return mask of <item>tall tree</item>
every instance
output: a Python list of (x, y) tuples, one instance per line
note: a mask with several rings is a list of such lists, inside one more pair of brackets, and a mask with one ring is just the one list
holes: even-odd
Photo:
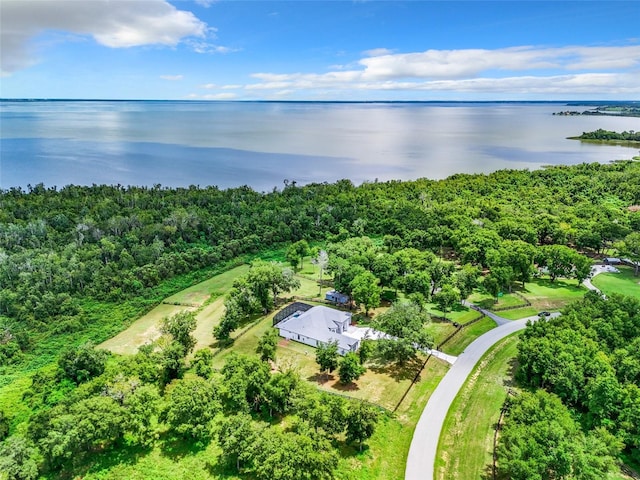
[(181, 436), (199, 441), (205, 441), (209, 439), (211, 431), (211, 423), (216, 413), (222, 409), (216, 392), (211, 383), (198, 377), (177, 382), (171, 391), (166, 406), (161, 415), (161, 420), (169, 425), (171, 431)]
[(331, 373), (338, 367), (338, 345), (336, 340), (331, 342), (323, 343), (319, 343), (316, 349), (316, 362), (319, 366), (321, 371)]
[(425, 329), (426, 324), (430, 321), (429, 315), (415, 303), (407, 301), (402, 301), (393, 304), (388, 310), (376, 316), (372, 324), (374, 329), (387, 333), (389, 337), (376, 340), (375, 355), (383, 361), (393, 361), (401, 364), (417, 358), (418, 351), (431, 348), (434, 340)]
[(338, 373), (341, 383), (348, 384), (360, 378), (361, 375), (366, 371), (365, 367), (361, 365), (358, 355), (353, 352), (349, 352), (340, 359)]
[(381, 290), (379, 286), (379, 280), (370, 272), (366, 271), (357, 275), (351, 282), (352, 294), (355, 302), (364, 306), (365, 308), (365, 315), (368, 316), (369, 310), (378, 306), (380, 303)]
[(624, 240), (616, 244), (616, 247), (620, 253), (621, 256), (628, 258), (634, 263), (634, 272), (635, 276), (638, 276), (640, 269), (640, 232), (632, 232), (625, 237)]
[(275, 361), (277, 345), (280, 337), (279, 338), (278, 330), (274, 328), (271, 328), (264, 333), (258, 342), (258, 347), (257, 345), (256, 351), (260, 356), (262, 361)]
[(196, 345), (196, 339), (192, 334), (197, 325), (196, 317), (194, 312), (182, 311), (170, 317), (163, 317), (161, 329), (163, 334), (171, 335), (175, 341), (182, 345), (186, 353), (190, 353)]
[(460, 301), (461, 297), (460, 291), (458, 288), (448, 284), (447, 284), (442, 287), (440, 291), (435, 294), (433, 298), (434, 302), (436, 303), (443, 313), (446, 320), (447, 314), (456, 303)]
[(348, 443), (358, 442), (360, 451), (362, 451), (363, 443), (374, 434), (376, 426), (379, 420), (380, 414), (378, 410), (373, 406), (361, 401), (359, 402), (353, 402), (347, 416), (346, 437)]
[(109, 354), (107, 351), (96, 349), (92, 343), (88, 342), (78, 347), (66, 349), (59, 358), (58, 364), (66, 377), (77, 383), (81, 383), (99, 375), (104, 372), (107, 358)]

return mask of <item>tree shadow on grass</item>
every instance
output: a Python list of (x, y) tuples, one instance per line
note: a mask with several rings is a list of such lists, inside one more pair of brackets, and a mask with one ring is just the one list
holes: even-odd
[[(96, 453), (88, 456), (80, 463), (73, 468), (73, 474), (68, 477), (81, 478), (90, 473), (95, 473), (103, 471), (109, 471), (110, 469), (119, 465), (135, 465), (143, 457), (147, 455), (152, 451), (152, 447), (136, 445), (122, 445), (104, 451), (100, 453)], [(64, 470), (61, 475), (64, 479), (66, 476)]]
[(359, 391), (360, 389), (358, 385), (356, 383), (352, 382), (348, 383), (349, 384), (344, 384), (340, 382), (336, 382), (333, 386), (333, 388), (342, 392), (352, 392)]
[(168, 435), (170, 436), (165, 437), (161, 445), (161, 453), (162, 455), (175, 461), (190, 455), (195, 454), (207, 448), (209, 440), (199, 441), (178, 436)]
[(377, 374), (387, 375), (392, 378), (397, 382), (408, 380), (413, 380), (422, 367), (423, 361), (419, 359), (414, 359), (402, 364), (398, 363), (380, 364), (374, 364), (369, 367), (370, 370)]
[(517, 386), (516, 377), (519, 365), (518, 358), (514, 357), (509, 360), (508, 364), (507, 375), (503, 382), (504, 386), (509, 388)]
[(486, 464), (480, 476), (481, 480), (492, 480), (494, 479), (493, 472), (493, 466), (491, 463), (487, 464)]
[(241, 476), (242, 474), (235, 469), (235, 465), (232, 465), (224, 461), (224, 458), (219, 457), (210, 461), (206, 461), (205, 465), (205, 469), (209, 474), (213, 478), (225, 478), (230, 477)]
[(327, 383), (335, 380), (335, 376), (331, 373), (327, 375), (327, 374), (320, 372), (317, 373), (308, 377), (307, 378), (308, 381), (316, 383), (320, 385), (323, 385)]
[(363, 460), (365, 455), (367, 455), (369, 448), (368, 444), (364, 443), (362, 445), (362, 450), (360, 450), (360, 446), (357, 444), (347, 444), (342, 442), (336, 443), (336, 447), (341, 458), (346, 459), (357, 457), (362, 457), (361, 460)]
[(451, 311), (454, 312), (466, 312), (470, 310), (469, 308), (462, 304), (458, 302), (457, 302), (451, 307)]

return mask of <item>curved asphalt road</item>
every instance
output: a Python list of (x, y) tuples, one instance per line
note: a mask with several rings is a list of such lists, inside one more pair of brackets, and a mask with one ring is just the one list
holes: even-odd
[[(493, 319), (498, 326), (478, 338), (467, 347), (441, 381), (431, 396), (417, 424), (409, 451), (405, 473), (405, 480), (432, 480), (434, 475), (435, 459), (438, 444), (443, 424), (447, 413), (452, 402), (472, 370), (484, 353), (496, 343), (510, 334), (525, 328), (528, 320), (539, 320), (537, 316), (511, 321), (465, 302), (466, 306), (474, 308)], [(613, 272), (617, 270), (609, 266), (597, 265), (592, 269), (592, 277), (598, 274), (606, 272)], [(587, 278), (583, 283), (589, 289), (601, 293)], [(551, 313), (555, 317), (560, 313)]]
[(405, 480), (433, 480), (435, 458), (440, 434), (446, 415), (453, 400), (476, 364), (487, 350), (496, 343), (510, 334), (525, 328), (527, 320), (536, 320), (540, 317), (535, 316), (513, 321), (499, 318), (505, 322), (481, 336), (471, 343), (459, 357), (441, 381), (431, 396), (417, 424), (409, 451), (405, 473)]

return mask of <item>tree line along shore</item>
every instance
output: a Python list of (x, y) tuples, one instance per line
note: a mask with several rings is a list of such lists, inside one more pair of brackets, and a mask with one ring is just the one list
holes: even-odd
[[(165, 339), (130, 356), (110, 356), (90, 346), (110, 338), (168, 296), (241, 263), (253, 262), (248, 274), (238, 278), (226, 298), (226, 310), (215, 336), (224, 344), (236, 328), (274, 308), (280, 294), (294, 285), (269, 263), (269, 252), (289, 250), (285, 257), (295, 270), (311, 244), (328, 255), (327, 278), (362, 306), (363, 318), (383, 300), (397, 301), (387, 315), (374, 316), (374, 325), (404, 340), (369, 353), (390, 364), (412, 361), (411, 346), (434, 344), (422, 331), (429, 319), (421, 313), (425, 303), (436, 302), (444, 315), (476, 288), (493, 298), (529, 282), (538, 271), (551, 278), (572, 277), (577, 283), (588, 277), (592, 261), (612, 253), (640, 262), (640, 162), (547, 167), (538, 171), (504, 170), (487, 175), (457, 174), (445, 180), (370, 182), (357, 186), (348, 180), (301, 186), (289, 181), (283, 189), (261, 194), (246, 186), (233, 189), (93, 186), (11, 188), (0, 192), (0, 435), (3, 467), (17, 478), (58, 477), (86, 473), (89, 465), (109, 452), (152, 451), (160, 443), (166, 454), (182, 443), (196, 452), (212, 444), (218, 453), (210, 465), (213, 478), (332, 478), (346, 461), (340, 452), (360, 450), (380, 422), (380, 410), (369, 404), (322, 396), (290, 370), (271, 370), (268, 337), (259, 356), (232, 355), (220, 369), (213, 369), (207, 348), (193, 353), (192, 317), (167, 318), (162, 327)], [(540, 409), (558, 420), (566, 451), (583, 462), (563, 464), (566, 471), (607, 472), (621, 453), (632, 462), (639, 462), (638, 408), (640, 305), (626, 296), (607, 301), (592, 295), (566, 311), (569, 324), (555, 319), (529, 331), (520, 352), (520, 383), (543, 392), (514, 402), (511, 426), (531, 417), (530, 408)], [(537, 436), (543, 423), (506, 429), (502, 464), (512, 478), (534, 478), (515, 455), (525, 437)], [(575, 369), (545, 368), (560, 347)], [(364, 358), (345, 368), (345, 385), (357, 380)], [(589, 357), (598, 359), (597, 368), (572, 349), (589, 338)], [(600, 451), (600, 465), (586, 453)], [(278, 289), (268, 289), (272, 277)], [(591, 317), (605, 320), (584, 324)]]

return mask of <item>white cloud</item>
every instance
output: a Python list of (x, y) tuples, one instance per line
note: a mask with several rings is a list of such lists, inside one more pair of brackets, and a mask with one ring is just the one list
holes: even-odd
[(160, 78), (164, 80), (171, 81), (178, 81), (183, 79), (184, 78), (183, 75), (161, 75)]
[(189, 94), (186, 98), (197, 100), (233, 100), (238, 98), (237, 94), (229, 92), (224, 93), (208, 94), (203, 95), (194, 93)]
[(397, 54), (385, 53), (379, 49), (373, 52), (381, 55), (362, 58), (357, 65), (347, 69), (337, 68), (325, 73), (256, 73), (251, 76), (259, 81), (245, 86), (248, 91), (306, 91), (331, 90), (335, 92), (388, 90), (419, 91), (454, 91), (499, 94), (513, 94), (524, 95), (531, 93), (636, 94), (640, 92), (640, 44), (615, 47), (599, 47), (575, 46), (548, 48), (522, 46), (499, 49), (428, 50), (424, 52)]
[(208, 8), (215, 3), (216, 3), (217, 0), (195, 0), (195, 4), (196, 3), (206, 8)]
[(449, 78), (465, 78), (477, 76), (481, 73), (493, 70), (512, 71), (523, 71), (552, 69), (571, 70), (628, 68), (640, 65), (640, 45), (617, 47), (577, 47), (539, 48), (527, 46), (506, 48), (493, 50), (479, 49), (445, 50), (429, 50), (424, 52), (403, 54), (385, 55), (362, 59), (359, 63), (364, 67), (363, 78), (370, 80), (378, 80), (400, 78), (422, 78), (426, 79)]
[(216, 84), (212, 83), (207, 83), (209, 84), (204, 84), (199, 86), (199, 88), (207, 89), (211, 89), (218, 88), (218, 87)]
[(214, 44), (209, 42), (196, 40), (189, 40), (188, 42), (195, 52), (200, 53), (208, 53), (225, 54), (234, 52), (238, 51), (238, 49)]
[(392, 50), (385, 48), (376, 48), (378, 49), (374, 49), (368, 50), (363, 52), (363, 54), (369, 57), (373, 57), (393, 54), (393, 50)]
[(61, 31), (93, 37), (96, 42), (109, 48), (123, 48), (147, 45), (157, 45), (174, 46), (187, 37), (206, 37), (209, 31), (207, 25), (189, 12), (179, 10), (164, 0), (120, 0), (116, 2), (101, 0), (76, 1), (72, 0), (47, 1), (1, 0), (0, 31), (0, 50), (2, 73), (8, 74), (28, 67), (37, 62), (33, 41), (40, 34), (50, 31)]

